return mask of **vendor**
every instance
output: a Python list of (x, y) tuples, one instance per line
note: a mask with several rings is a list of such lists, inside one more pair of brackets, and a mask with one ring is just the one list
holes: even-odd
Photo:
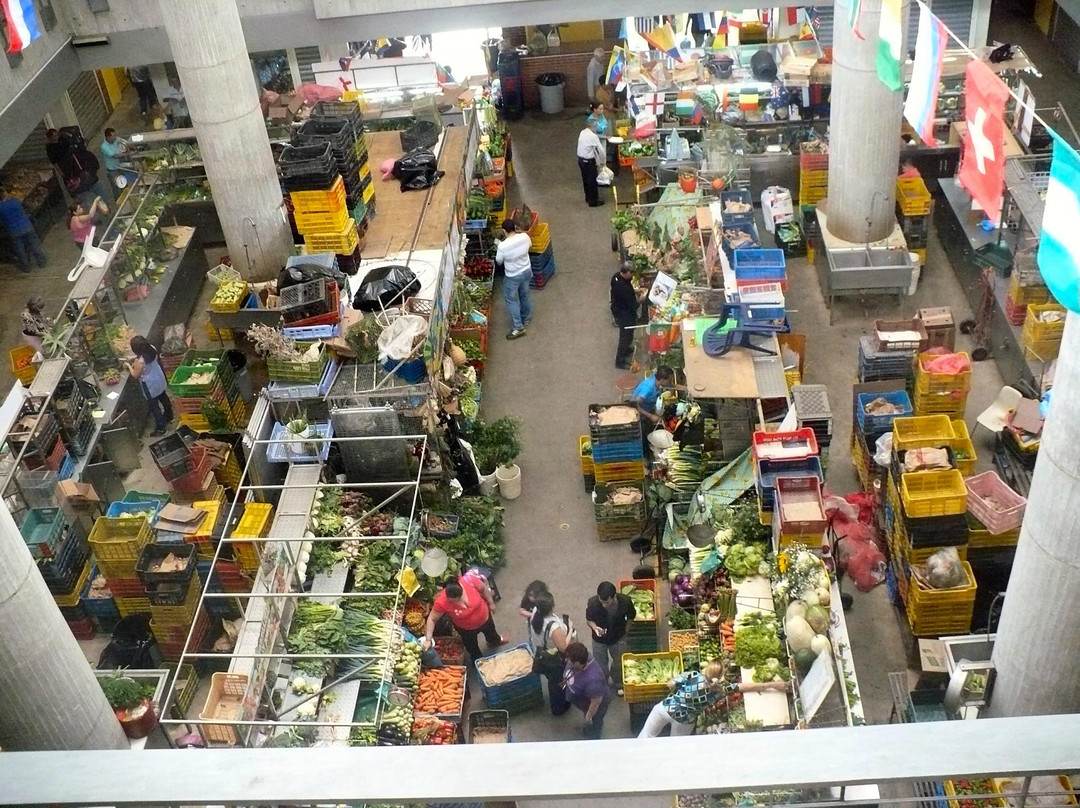
[(709, 663), (702, 672), (690, 671), (680, 674), (669, 683), (670, 694), (653, 708), (637, 738), (657, 738), (665, 727), (670, 727), (672, 737), (693, 734), (697, 718), (725, 695), (728, 689), (723, 679), (724, 667), (722, 663), (714, 661)]
[(433, 638), (436, 625), (445, 614), (449, 616), (473, 662), (482, 657), (477, 637), (483, 633), (489, 647), (493, 648), (504, 644), (508, 641), (498, 634), (494, 621), (495, 602), (492, 590), (484, 577), (471, 570), (456, 580), (450, 581), (436, 597), (427, 621), (424, 638), (421, 645), (425, 650), (433, 645)]
[(666, 390), (686, 390), (683, 386), (676, 384), (674, 371), (670, 366), (662, 365), (657, 367), (655, 372), (641, 381), (634, 389), (631, 395), (631, 400), (637, 405), (644, 428), (651, 429), (658, 424), (662, 424), (663, 418), (658, 406), (658, 401), (662, 393)]
[(42, 312), (44, 303), (41, 297), (35, 295), (28, 300), (21, 316), (22, 324), (22, 334), (24, 343), (40, 351), (43, 336), (49, 331), (52, 323)]
[(123, 360), (130, 376), (139, 381), (155, 424), (155, 429), (151, 434), (152, 438), (164, 435), (167, 427), (174, 417), (172, 406), (168, 394), (168, 389), (165, 374), (159, 360), (157, 349), (143, 336), (134, 336), (130, 342), (130, 348), (134, 356), (134, 360)]

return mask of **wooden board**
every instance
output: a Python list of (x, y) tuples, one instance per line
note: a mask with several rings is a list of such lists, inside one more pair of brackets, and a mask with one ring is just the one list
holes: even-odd
[[(697, 398), (758, 398), (757, 378), (752, 353), (738, 347), (721, 357), (708, 357), (696, 341), (694, 330), (687, 328), (683, 330), (683, 344), (687, 387), (690, 394)], [(777, 352), (779, 348), (775, 336), (763, 344)]]
[(468, 132), (466, 127), (450, 127), (445, 129), (439, 149), (439, 168), (447, 173), (430, 192), (424, 190), (401, 192), (397, 180), (381, 181), (380, 167), (385, 160), (398, 160), (403, 154), (397, 131), (367, 133), (369, 158), (375, 180), (375, 201), (377, 212), (367, 231), (363, 253), (364, 259), (377, 259), (409, 250), (440, 250), (445, 246), (455, 210), (458, 187), (462, 179)]

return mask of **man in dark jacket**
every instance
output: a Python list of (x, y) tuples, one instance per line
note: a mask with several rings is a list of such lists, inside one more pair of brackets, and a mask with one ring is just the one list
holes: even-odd
[(597, 595), (589, 599), (586, 610), (586, 621), (592, 633), (592, 653), (605, 675), (616, 687), (619, 696), (623, 695), (622, 682), (622, 657), (626, 650), (626, 635), (629, 622), (637, 617), (633, 602), (628, 596), (618, 592), (612, 582), (604, 581), (597, 587)]
[(614, 366), (620, 369), (629, 369), (633, 351), (632, 346), (635, 327), (637, 323), (640, 298), (633, 284), (630, 265), (627, 261), (621, 265), (619, 271), (612, 276), (610, 286), (610, 307), (612, 316), (620, 331)]

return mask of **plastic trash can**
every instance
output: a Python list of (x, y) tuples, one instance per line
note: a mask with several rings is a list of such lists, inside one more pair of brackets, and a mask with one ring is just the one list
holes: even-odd
[(238, 389), (242, 398), (245, 403), (250, 403), (253, 398), (253, 391), (252, 382), (247, 369), (247, 357), (242, 351), (231, 349), (225, 352), (235, 376)]
[(535, 80), (539, 89), (542, 111), (546, 114), (555, 114), (561, 112), (565, 108), (564, 97), (564, 91), (566, 80), (565, 74), (554, 72), (539, 74)]

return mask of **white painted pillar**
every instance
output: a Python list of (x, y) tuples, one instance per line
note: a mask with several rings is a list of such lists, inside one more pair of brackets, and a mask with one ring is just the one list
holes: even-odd
[(248, 280), (259, 281), (275, 279), (293, 249), (291, 232), (283, 215), (282, 195), (243, 35), (236, 0), (163, 0), (159, 6), (186, 99), (233, 266)]
[(6, 751), (128, 749), (128, 742), (95, 677), (88, 662), (55, 603), (8, 509), (0, 506), (0, 746)]
[(1025, 514), (992, 655), (998, 673), (988, 712), (996, 717), (1080, 712), (1080, 612), (1070, 605), (1080, 588), (1080, 536), (1075, 525), (1080, 508), (1080, 441), (1075, 439), (1080, 413), (1080, 316), (1069, 312), (1055, 376), (1050, 413), (1045, 424)]
[[(883, 239), (891, 233), (895, 224), (895, 182), (898, 174), (903, 95), (901, 91), (891, 91), (878, 78), (876, 68), (881, 0), (863, 0), (860, 28), (866, 39), (859, 40), (848, 25), (848, 10), (851, 0), (837, 0), (834, 6), (834, 36), (831, 96), (828, 201), (828, 228), (833, 235), (848, 242), (863, 243)], [(906, 30), (909, 3), (905, 0), (901, 20)]]

